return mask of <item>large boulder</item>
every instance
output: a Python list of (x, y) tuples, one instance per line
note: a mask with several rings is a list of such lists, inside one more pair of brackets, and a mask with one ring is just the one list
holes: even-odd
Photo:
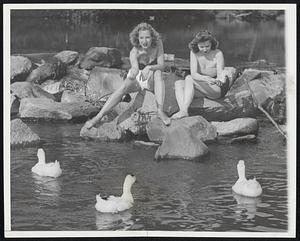
[(65, 64), (58, 59), (56, 58), (52, 58), (49, 62), (45, 62), (37, 68), (33, 70), (30, 74), (26, 79), (27, 82), (31, 82), (36, 84), (40, 84), (49, 79), (59, 79), (66, 74), (66, 64)]
[(40, 98), (23, 98), (21, 102), (19, 110), (20, 116), (22, 118), (34, 119), (51, 120), (85, 120), (89, 117), (93, 116), (99, 112), (99, 108), (87, 102), (78, 102), (66, 103), (54, 102), (53, 100)]
[(10, 140), (11, 146), (16, 146), (23, 145), (21, 146), (30, 145), (36, 144), (40, 142), (40, 137), (29, 128), (22, 120), (18, 119), (15, 119), (11, 121), (11, 133)]
[(216, 139), (217, 135), (216, 128), (210, 124), (207, 120), (200, 116), (191, 116), (193, 117), (188, 117), (177, 120), (172, 120), (171, 125), (170, 127), (166, 127), (160, 119), (156, 117), (152, 118), (148, 123), (146, 127), (148, 137), (150, 141), (155, 142), (162, 142), (166, 133), (171, 128), (175, 129), (178, 128), (184, 127), (192, 132), (195, 137), (204, 142), (209, 141), (213, 141)]
[(10, 89), (12, 94), (14, 95), (20, 99), (27, 98), (42, 98), (54, 100), (56, 99), (53, 95), (44, 90), (39, 86), (29, 82), (16, 82), (12, 84), (11, 83)]
[(208, 154), (208, 147), (194, 134), (192, 129), (184, 126), (171, 126), (166, 132), (163, 141), (162, 145), (158, 148), (155, 154), (155, 159), (182, 159), (191, 160), (198, 159)]
[(258, 130), (258, 122), (256, 119), (252, 118), (238, 118), (233, 120), (225, 122), (211, 122), (211, 124), (215, 127), (217, 132), (219, 136), (228, 136), (239, 135), (256, 134)]
[(58, 59), (63, 63), (67, 65), (73, 64), (74, 63), (78, 60), (79, 54), (79, 53), (75, 51), (71, 51), (65, 50), (66, 51), (62, 51), (55, 55), (54, 57)]
[[(275, 74), (269, 71), (263, 71), (259, 70), (247, 69), (243, 73), (235, 82), (225, 97), (217, 100), (211, 100), (207, 98), (195, 98), (192, 103), (189, 110), (192, 115), (201, 115), (209, 121), (228, 121), (236, 118), (249, 117), (255, 117), (257, 114), (257, 106), (247, 83), (248, 81), (250, 87), (259, 103), (264, 104), (267, 100), (274, 99), (275, 97), (284, 93), (284, 85), (285, 79), (284, 74)], [(274, 87), (272, 86), (274, 81)]]
[(104, 68), (100, 67), (96, 67), (90, 72), (90, 77), (87, 83), (86, 90), (86, 94), (91, 100), (92, 101), (96, 101), (112, 93), (121, 86), (123, 82), (123, 78), (121, 76), (121, 70), (117, 69)]
[(12, 83), (18, 81), (24, 81), (31, 71), (33, 67), (32, 64), (32, 63), (28, 58), (21, 56), (11, 56), (11, 64), (10, 79)]
[(120, 68), (122, 64), (121, 56), (121, 52), (117, 49), (116, 48), (98, 47), (91, 47), (87, 52), (83, 58), (81, 60), (79, 64), (80, 68), (90, 70), (97, 66), (111, 68)]

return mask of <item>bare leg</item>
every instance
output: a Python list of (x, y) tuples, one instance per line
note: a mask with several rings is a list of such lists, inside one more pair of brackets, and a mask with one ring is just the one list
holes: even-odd
[(180, 110), (182, 109), (184, 101), (184, 82), (185, 84), (184, 80), (179, 80), (175, 82), (175, 94), (178, 105)]
[(166, 126), (170, 125), (170, 121), (169, 117), (165, 114), (163, 110), (163, 106), (165, 94), (165, 86), (164, 82), (162, 78), (162, 73), (160, 70), (156, 70), (154, 73), (154, 92), (156, 100), (157, 106), (157, 113), (159, 118), (163, 121)]
[(179, 112), (178, 112), (172, 116), (172, 119), (180, 119), (189, 116), (188, 111), (188, 109), (193, 99), (194, 95), (194, 81), (191, 77), (190, 75), (188, 76), (187, 76), (184, 82), (184, 99), (181, 107)]
[(115, 106), (119, 103), (124, 95), (130, 93), (135, 92), (140, 90), (139, 83), (135, 80), (126, 79), (121, 87), (114, 92), (109, 98), (100, 111), (95, 117), (90, 120), (86, 122), (85, 127), (89, 129), (91, 128), (98, 122)]

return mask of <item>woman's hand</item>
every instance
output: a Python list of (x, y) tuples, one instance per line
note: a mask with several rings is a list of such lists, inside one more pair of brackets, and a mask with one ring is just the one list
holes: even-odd
[(215, 85), (214, 84), (218, 86), (218, 87), (222, 87), (222, 86), (224, 83), (217, 79), (214, 79), (211, 83), (211, 85)]

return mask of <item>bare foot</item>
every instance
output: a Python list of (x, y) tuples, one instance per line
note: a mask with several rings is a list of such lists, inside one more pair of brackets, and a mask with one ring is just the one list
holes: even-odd
[(188, 117), (190, 115), (186, 112), (184, 111), (180, 111), (178, 112), (171, 116), (172, 117), (170, 118), (175, 120), (176, 119), (180, 119), (186, 117)]
[(158, 116), (166, 126), (169, 126), (171, 124), (171, 120), (170, 119), (163, 111), (159, 110), (158, 109), (157, 114)]
[(88, 120), (85, 124), (84, 127), (88, 128), (86, 129), (91, 129), (96, 123), (94, 119), (90, 119), (92, 120)]

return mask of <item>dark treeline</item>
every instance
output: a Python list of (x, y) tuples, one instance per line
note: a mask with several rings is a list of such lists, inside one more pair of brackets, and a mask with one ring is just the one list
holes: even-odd
[(203, 19), (215, 18), (224, 19), (232, 19), (236, 18), (242, 20), (248, 21), (259, 20), (271, 20), (275, 19), (279, 16), (284, 14), (284, 12), (279, 10), (183, 10), (132, 10), (97, 9), (49, 9), (47, 10), (14, 10), (10, 13), (12, 17), (49, 18), (59, 18), (66, 19), (73, 23), (85, 21), (104, 22), (112, 18), (115, 19), (117, 18), (121, 21), (132, 19), (138, 19), (143, 20), (147, 19), (152, 20), (169, 20), (175, 22), (189, 21), (191, 22)]

